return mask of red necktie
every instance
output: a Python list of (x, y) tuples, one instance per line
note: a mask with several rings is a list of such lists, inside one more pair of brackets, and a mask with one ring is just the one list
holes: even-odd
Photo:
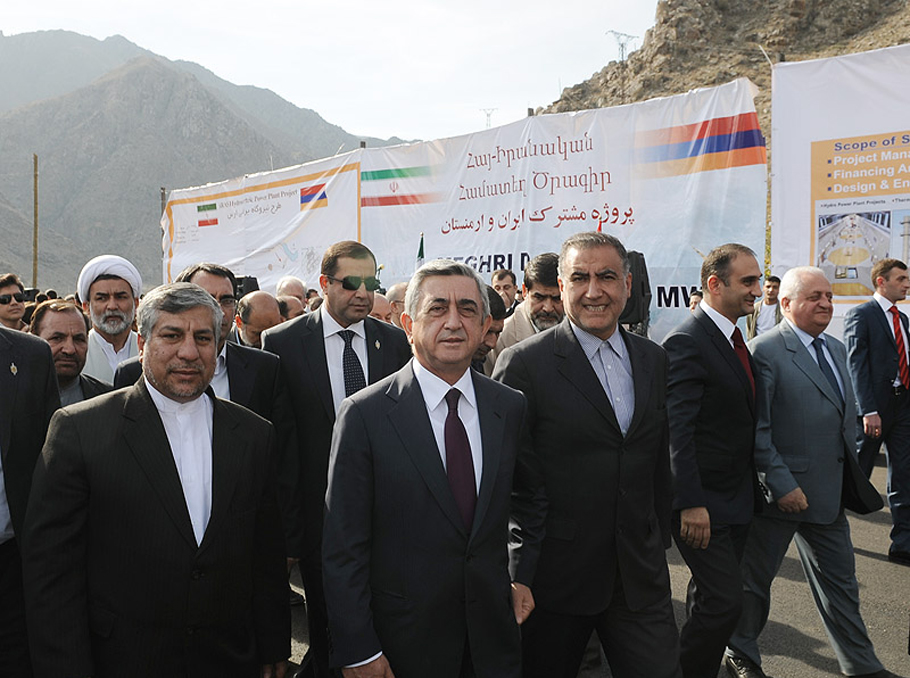
[(445, 397), (448, 407), (448, 412), (444, 426), (444, 436), (446, 463), (446, 468), (449, 484), (466, 527), (470, 533), (473, 522), (476, 500), (476, 489), (473, 460), (469, 440), (464, 426), (458, 415), (457, 406), (461, 394), (459, 390), (452, 388)]
[(908, 361), (903, 336), (899, 312), (896, 306), (892, 306), (889, 310), (892, 314), (894, 331), (898, 351), (900, 383), (906, 388), (910, 388), (910, 368), (908, 368)]
[(732, 334), (733, 347), (744, 369), (750, 383), (752, 395), (755, 396), (755, 383), (749, 360), (749, 353), (742, 336), (740, 329), (736, 326)]

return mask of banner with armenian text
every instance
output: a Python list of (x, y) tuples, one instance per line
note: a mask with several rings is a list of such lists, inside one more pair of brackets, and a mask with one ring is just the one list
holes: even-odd
[(427, 260), (446, 256), (470, 264), (488, 280), (492, 271), (507, 267), (519, 275), (529, 258), (547, 251), (557, 252), (567, 236), (583, 231), (603, 231), (618, 236), (628, 248), (645, 254), (652, 286), (651, 337), (658, 340), (685, 317), (689, 292), (699, 287), (699, 271), (704, 254), (720, 243), (737, 241), (763, 252), (767, 183), (766, 150), (753, 105), (754, 85), (742, 78), (725, 85), (618, 107), (531, 117), (506, 125), (458, 137), (385, 148), (363, 149), (306, 164), (171, 193), (162, 219), (164, 281), (172, 280), (185, 265), (204, 260), (225, 264), (239, 275), (256, 275), (263, 289), (272, 289), (282, 275), (295, 274), (316, 288), (322, 254), (329, 244), (342, 239), (362, 240), (376, 255), (383, 287), (409, 278), (413, 270), (419, 245)]

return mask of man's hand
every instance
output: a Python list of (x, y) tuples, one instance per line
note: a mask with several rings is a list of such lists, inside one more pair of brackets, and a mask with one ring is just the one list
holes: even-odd
[(394, 678), (394, 675), (385, 656), (381, 654), (378, 658), (364, 665), (351, 668), (342, 668), (342, 674), (344, 678)]
[(865, 435), (876, 439), (882, 435), (882, 425), (880, 416), (877, 414), (863, 415), (863, 427)]
[(693, 548), (700, 549), (706, 549), (709, 543), (711, 534), (711, 530), (709, 513), (706, 507), (692, 507), (690, 508), (682, 509), (680, 513), (680, 536), (686, 544)]
[(530, 588), (523, 584), (516, 582), (511, 582), (513, 609), (516, 621), (520, 625), (526, 620), (534, 608), (535, 604)]
[(263, 665), (261, 669), (261, 678), (285, 678), (288, 666), (288, 661), (281, 661), (271, 664)]
[(807, 499), (801, 488), (797, 487), (776, 501), (779, 509), (785, 513), (797, 513), (806, 510), (808, 507)]

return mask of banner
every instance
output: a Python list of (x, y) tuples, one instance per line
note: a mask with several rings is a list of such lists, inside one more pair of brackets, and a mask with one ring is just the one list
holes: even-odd
[(316, 288), (322, 254), (331, 243), (344, 239), (360, 240), (376, 254), (384, 287), (411, 277), (420, 246), (427, 260), (443, 256), (467, 262), (489, 280), (491, 272), (502, 267), (515, 271), (521, 284), (521, 271), (529, 258), (548, 251), (558, 252), (563, 241), (575, 232), (601, 230), (618, 236), (629, 249), (644, 252), (652, 285), (651, 338), (660, 339), (685, 317), (689, 292), (698, 287), (702, 257), (716, 245), (733, 240), (763, 251), (766, 196), (766, 151), (753, 106), (754, 85), (742, 79), (719, 87), (697, 90), (681, 95), (613, 108), (532, 117), (504, 126), (454, 138), (376, 149), (364, 149), (298, 166), (171, 193), (162, 221), (164, 233), (164, 281), (172, 280), (184, 266), (204, 260), (222, 263), (239, 275), (256, 275), (263, 289), (272, 289), (280, 276), (294, 274)]
[(910, 46), (906, 45), (868, 52), (805, 62), (779, 64), (774, 67), (772, 98), (774, 150), (772, 160), (772, 270), (779, 275), (796, 265), (814, 265), (824, 269), (835, 294), (835, 314), (841, 316), (856, 303), (867, 300), (874, 291), (870, 273), (875, 261), (888, 257), (910, 260), (910, 126), (906, 117), (910, 106), (910, 91), (903, 86), (910, 64)]

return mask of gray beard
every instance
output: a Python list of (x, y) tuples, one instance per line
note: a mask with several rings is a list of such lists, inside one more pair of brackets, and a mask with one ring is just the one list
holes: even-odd
[(127, 314), (119, 311), (116, 311), (107, 313), (108, 319), (104, 321), (104, 316), (98, 316), (94, 313), (90, 314), (94, 326), (107, 334), (114, 336), (118, 335), (129, 329), (133, 321), (134, 313)]

